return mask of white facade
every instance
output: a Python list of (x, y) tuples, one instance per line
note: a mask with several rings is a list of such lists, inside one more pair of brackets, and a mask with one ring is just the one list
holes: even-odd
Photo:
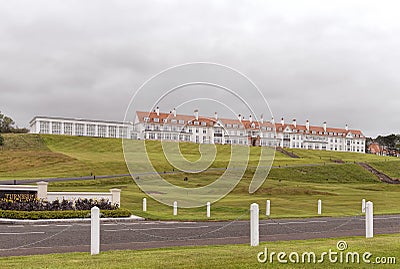
[(30, 133), (47, 134), (55, 134), (62, 135), (81, 136), (102, 137), (113, 138), (131, 138), (132, 128), (132, 123), (128, 123), (111, 121), (91, 120), (87, 119), (65, 118), (55, 117), (35, 116), (30, 122)]
[(195, 109), (194, 115), (178, 115), (174, 109), (171, 113), (160, 113), (157, 108), (154, 112), (136, 112), (132, 138), (134, 139), (157, 140), (178, 141), (199, 143), (230, 144), (261, 146), (278, 146), (286, 148), (295, 148), (321, 150), (365, 153), (365, 137), (360, 130), (349, 130), (347, 126), (344, 129), (327, 127), (325, 122), (322, 126), (313, 126), (307, 121), (305, 125), (298, 125), (295, 120), (290, 124), (285, 124), (283, 118), (279, 124), (273, 121), (252, 121), (251, 117), (246, 120), (240, 115), (235, 119), (227, 119), (219, 118), (216, 112), (213, 118), (200, 117)]

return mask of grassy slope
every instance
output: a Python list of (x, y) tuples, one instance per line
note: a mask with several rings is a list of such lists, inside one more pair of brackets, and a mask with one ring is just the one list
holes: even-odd
[[(400, 186), (389, 185), (378, 182), (374, 176), (353, 162), (361, 160), (384, 166), (385, 171), (396, 171), (398, 159), (364, 154), (294, 150), (296, 154), (301, 155), (301, 159), (291, 159), (279, 153), (276, 154), (274, 165), (283, 167), (272, 169), (268, 178), (260, 190), (252, 195), (248, 195), (248, 188), (255, 168), (250, 168), (232, 193), (212, 206), (212, 219), (235, 219), (241, 216), (248, 219), (248, 206), (253, 202), (259, 202), (263, 211), (266, 198), (271, 200), (273, 217), (300, 217), (316, 215), (316, 200), (323, 199), (323, 215), (355, 215), (360, 213), (360, 202), (362, 198), (373, 200), (375, 204), (374, 209), (376, 214), (391, 213), (400, 213), (400, 208), (387, 205), (397, 204), (400, 190)], [(56, 177), (89, 175), (91, 171), (97, 175), (127, 173), (121, 147), (121, 140), (114, 139), (56, 136), (47, 135), (43, 136), (27, 134), (29, 135), (6, 135), (6, 148), (0, 150), (0, 178), (33, 177)], [(148, 213), (141, 212), (141, 199), (145, 196), (130, 178), (122, 179), (53, 183), (49, 185), (50, 190), (75, 190), (100, 191), (116, 187), (122, 189), (122, 205), (138, 214), (154, 219), (205, 219), (205, 209), (180, 209), (179, 216), (173, 218), (170, 208), (148, 198)], [(179, 173), (165, 176), (168, 180), (176, 185), (187, 187), (199, 187), (211, 182), (223, 172), (218, 169), (195, 175)], [(160, 154), (160, 143), (152, 142), (147, 144), (152, 160), (160, 171), (173, 169), (166, 163), (164, 155)], [(196, 144), (185, 143), (181, 145), (181, 150), (187, 159), (196, 160), (199, 156)], [(218, 146), (219, 153), (213, 167), (225, 167), (230, 148), (224, 146)], [(250, 166), (256, 166), (257, 162), (256, 155), (260, 148), (251, 148)], [(349, 162), (345, 164), (335, 164), (329, 159), (341, 159)], [(185, 175), (190, 179), (187, 183), (182, 180)], [(297, 167), (286, 167), (286, 165), (301, 165)], [(307, 164), (317, 164), (317, 166), (307, 166)]]
[[(0, 179), (11, 178), (29, 178), (52, 177), (85, 176), (93, 173), (97, 175), (116, 174), (128, 173), (122, 152), (121, 140), (117, 139), (60, 136), (27, 134), (19, 134), (17, 135), (5, 135), (5, 146), (0, 149)], [(365, 154), (292, 149), (292, 151), (302, 157), (298, 159), (288, 157), (279, 152), (275, 152), (274, 166), (296, 166), (307, 164), (317, 164), (321, 165), (334, 163), (330, 160), (340, 159), (347, 162), (364, 161), (379, 165), (382, 169), (395, 177), (399, 176), (398, 168), (400, 163), (399, 159)], [(159, 154), (161, 147), (159, 142), (150, 142), (146, 144), (153, 162), (159, 171), (169, 171), (173, 168), (167, 163), (163, 154)], [(212, 167), (226, 167), (230, 156), (230, 150), (228, 146), (217, 146), (218, 153), (217, 158)], [(199, 158), (198, 145), (190, 143), (181, 143), (180, 147), (183, 154), (186, 158), (193, 161)], [(257, 166), (260, 147), (251, 148), (250, 166)], [(380, 164), (386, 160), (392, 160), (384, 165)]]
[[(400, 238), (398, 233), (391, 235), (379, 235), (374, 238), (367, 240), (361, 237), (354, 237), (297, 241), (262, 242), (259, 247), (252, 247), (245, 245), (179, 247), (160, 249), (154, 249), (134, 251), (112, 251), (104, 252), (99, 255), (92, 256), (88, 253), (73, 253), (0, 258), (0, 268), (7, 268), (100, 268), (307, 268), (397, 268), (400, 257)], [(279, 264), (275, 258), (274, 263), (259, 264), (256, 255), (267, 247), (269, 251), (279, 252), (283, 251), (288, 254), (293, 251), (300, 253), (313, 251), (318, 256), (323, 252), (333, 251), (337, 251), (336, 244), (339, 240), (347, 241), (348, 249), (343, 253), (352, 252), (357, 252), (361, 255), (367, 251), (372, 253), (371, 262), (377, 257), (395, 257), (397, 264), (378, 265), (366, 264), (361, 260), (360, 264), (329, 263), (326, 255), (324, 264)]]

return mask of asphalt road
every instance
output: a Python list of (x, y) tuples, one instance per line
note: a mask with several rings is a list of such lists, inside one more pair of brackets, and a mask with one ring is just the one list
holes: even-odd
[[(136, 221), (130, 222), (101, 223), (101, 251), (123, 249), (136, 249), (157, 248), (173, 246), (215, 245), (249, 243), (249, 221), (219, 222), (188, 222), (154, 221)], [(0, 256), (9, 256), (72, 252), (90, 252), (90, 223), (65, 223), (56, 224), (20, 224), (10, 225), (4, 224), (0, 225)], [(332, 218), (324, 218), (265, 220), (260, 220), (260, 241), (292, 240), (348, 236), (365, 236), (365, 222), (364, 217)], [(395, 233), (400, 233), (400, 215), (390, 215), (386, 216), (375, 216), (374, 223), (374, 234)]]

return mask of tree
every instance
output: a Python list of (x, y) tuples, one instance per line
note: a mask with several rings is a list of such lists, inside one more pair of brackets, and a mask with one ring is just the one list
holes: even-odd
[(18, 128), (18, 126), (14, 127), (15, 123), (13, 119), (12, 118), (5, 115), (0, 112), (0, 133), (27, 133), (29, 130), (25, 128)]

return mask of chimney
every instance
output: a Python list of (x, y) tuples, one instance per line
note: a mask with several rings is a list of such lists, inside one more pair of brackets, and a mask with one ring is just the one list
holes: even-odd
[(216, 111), (214, 114), (215, 119), (218, 120), (218, 113)]
[(174, 117), (176, 117), (176, 108), (174, 108), (172, 112)]
[(293, 125), (295, 129), (297, 126), (297, 124), (296, 119), (293, 119)]
[(308, 132), (310, 128), (310, 125), (309, 120), (306, 120), (306, 128)]
[(264, 120), (263, 118), (263, 114), (261, 114), (260, 119), (261, 124), (263, 124)]
[(348, 131), (349, 130), (348, 125), (347, 123), (345, 126), (345, 130)]
[(249, 118), (250, 124), (253, 120), (252, 119), (252, 115), (250, 115)]
[(239, 114), (238, 117), (238, 118), (241, 123), (242, 119), (241, 114)]
[(284, 118), (282, 116), (281, 120), (281, 124), (283, 127), (284, 123)]
[(156, 107), (156, 113), (158, 117), (159, 115), (159, 111), (160, 113), (159, 108), (160, 107)]
[(194, 115), (197, 122), (199, 118), (198, 110), (197, 108), (195, 111), (194, 109)]
[(324, 133), (325, 132), (327, 131), (327, 125), (326, 120), (323, 124)]

